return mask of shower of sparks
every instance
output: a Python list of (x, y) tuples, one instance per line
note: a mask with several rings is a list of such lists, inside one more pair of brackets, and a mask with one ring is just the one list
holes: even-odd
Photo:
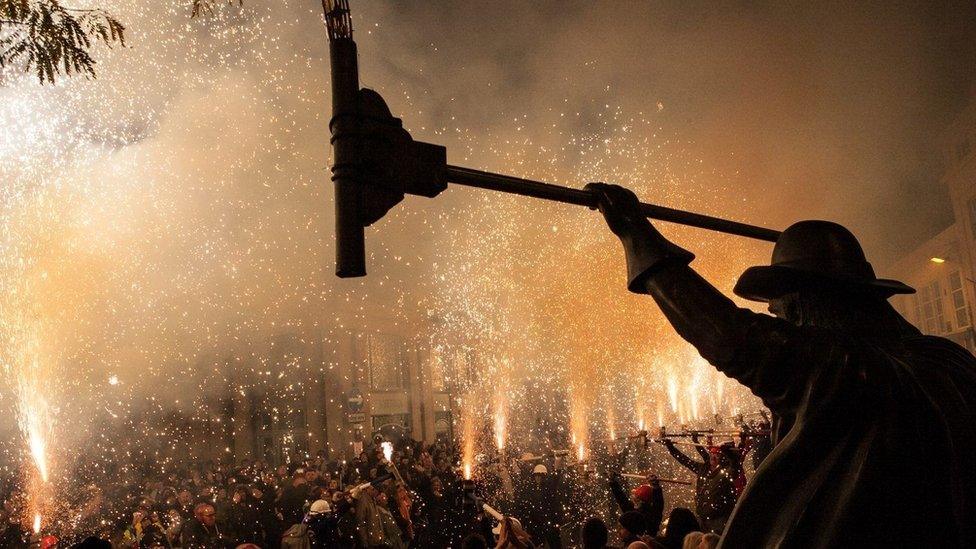
[(677, 413), (679, 408), (679, 399), (678, 384), (677, 380), (673, 375), (669, 375), (667, 379), (667, 393), (672, 412)]
[(469, 480), (472, 478), (476, 447), (475, 432), (475, 412), (470, 407), (469, 402), (467, 407), (462, 407), (461, 416), (461, 454), (462, 472), (464, 480)]
[(496, 447), (499, 451), (504, 451), (506, 439), (506, 414), (504, 409), (500, 408), (495, 410), (493, 428)]
[(608, 437), (610, 441), (616, 439), (616, 419), (612, 402), (606, 412)]
[[(451, 412), (465, 479), (475, 474), (475, 454), (508, 448), (570, 447), (582, 461), (604, 433), (624, 435), (656, 418), (660, 425), (699, 419), (698, 402), (708, 397), (716, 414), (758, 408), (758, 402), (737, 384), (695, 373), (704, 368), (647, 299), (625, 293), (620, 247), (598, 214), (579, 208), (465, 189), (452, 190), (421, 208), (409, 200), (380, 222), (370, 236), (370, 277), (336, 282), (328, 266), (333, 255), (331, 197), (327, 179), (328, 107), (327, 58), (319, 8), (304, 1), (249, 2), (244, 16), (226, 13), (191, 23), (182, 3), (107, 0), (103, 6), (125, 22), (138, 48), (99, 52), (99, 78), (40, 88), (30, 76), (0, 73), (0, 331), (2, 369), (21, 435), (10, 453), (21, 456), (32, 502), (22, 523), (45, 519), (45, 531), (58, 528), (48, 502), (117, 471), (132, 475), (140, 461), (166, 471), (199, 457), (208, 440), (233, 438), (236, 422), (220, 418), (222, 402), (247, 402), (278, 426), (305, 416), (305, 396), (326, 382), (349, 386), (356, 374), (314, 354), (354, 342), (373, 357), (392, 356), (370, 322), (380, 316), (385, 329), (431, 348), (427, 369), (439, 391), (457, 390)], [(626, 109), (612, 95), (552, 97), (530, 109), (515, 102), (475, 124), (449, 124), (455, 114), (408, 78), (376, 72), (370, 85), (384, 93), (418, 139), (446, 144), (454, 157), (473, 167), (577, 185), (601, 179), (634, 188), (643, 199), (740, 219), (742, 204), (721, 205), (712, 199), (729, 181), (698, 158), (692, 147), (662, 129), (653, 98), (644, 113)], [(662, 224), (665, 234), (701, 253), (695, 266), (726, 291), (744, 266), (758, 262), (769, 249), (728, 237)], [(275, 451), (289, 460), (304, 456), (309, 431), (276, 434)], [(376, 53), (380, 45), (370, 33), (361, 33), (360, 51)], [(76, 456), (92, 456), (86, 478)], [(328, 451), (344, 456), (352, 447), (327, 445)], [(153, 432), (149, 440), (128, 439), (124, 434)], [(434, 105), (443, 115), (433, 125), (427, 115)], [(380, 10), (364, 4), (361, 18)]]

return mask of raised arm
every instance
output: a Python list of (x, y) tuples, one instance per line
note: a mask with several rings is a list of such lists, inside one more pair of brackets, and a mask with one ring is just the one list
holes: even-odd
[(699, 462), (688, 456), (678, 449), (676, 447), (673, 442), (668, 439), (664, 439), (663, 443), (669, 453), (682, 465), (697, 475), (702, 474), (705, 467), (707, 467), (707, 463)]
[[(695, 447), (696, 451), (706, 464), (710, 459), (709, 450), (700, 445)], [(700, 441), (699, 436), (695, 435), (691, 437), (691, 442), (698, 444)], [(711, 446), (711, 440), (709, 437), (709, 444), (707, 445)]]
[(609, 482), (611, 492), (621, 512), (621, 513), (634, 510), (634, 505), (627, 496), (621, 482), (619, 474), (613, 474)]
[(599, 196), (599, 207), (612, 231), (621, 239), (626, 255), (629, 291), (651, 295), (680, 336), (696, 347), (700, 355), (720, 370), (747, 386), (772, 409), (788, 409), (797, 403), (811, 373), (809, 366), (834, 357), (810, 356), (809, 352), (820, 352), (829, 346), (819, 345), (818, 334), (805, 332), (786, 321), (740, 308), (689, 267), (694, 255), (669, 241), (642, 215), (636, 195), (621, 187), (595, 183), (586, 186)]

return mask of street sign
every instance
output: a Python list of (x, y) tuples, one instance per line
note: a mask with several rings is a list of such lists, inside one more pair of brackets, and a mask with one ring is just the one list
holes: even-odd
[(363, 410), (364, 400), (362, 393), (359, 389), (354, 387), (347, 392), (347, 411), (351, 413), (358, 413)]
[(365, 420), (365, 413), (350, 413), (347, 417), (349, 422), (354, 424), (359, 423), (363, 423)]

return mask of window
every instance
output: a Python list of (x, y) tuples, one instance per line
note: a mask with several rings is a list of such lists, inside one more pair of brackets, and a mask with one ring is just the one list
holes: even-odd
[(939, 281), (935, 281), (923, 288), (921, 294), (921, 324), (923, 331), (929, 334), (943, 334), (946, 330), (942, 303), (941, 286)]
[(920, 295), (917, 293), (911, 296), (914, 305), (913, 314), (913, 318), (914, 324), (920, 328), (923, 327), (923, 319), (921, 311), (921, 304)]
[(388, 430), (402, 430), (408, 428), (410, 420), (410, 414), (406, 413), (396, 414), (374, 415), (372, 417), (373, 431)]
[(371, 388), (377, 390), (393, 390), (402, 389), (404, 385), (402, 357), (402, 343), (399, 337), (385, 334), (368, 334), (367, 357)]
[(959, 329), (970, 325), (968, 311), (963, 286), (961, 273), (957, 270), (951, 273), (949, 277), (949, 283), (952, 307), (953, 307), (956, 328)]
[(435, 436), (438, 441), (448, 441), (453, 440), (452, 415), (450, 411), (436, 411), (434, 415), (435, 422), (434, 427)]
[(455, 382), (460, 384), (461, 387), (470, 387), (477, 381), (475, 356), (473, 351), (466, 349), (454, 351), (454, 357), (453, 369)]
[(444, 356), (445, 352), (443, 348), (439, 346), (432, 349), (430, 356), (430, 385), (432, 390), (438, 392), (445, 392), (447, 384), (447, 376), (445, 360)]

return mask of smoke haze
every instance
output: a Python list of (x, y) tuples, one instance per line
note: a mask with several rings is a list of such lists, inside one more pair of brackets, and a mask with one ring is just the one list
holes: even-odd
[[(370, 276), (360, 280), (335, 280), (327, 121), (330, 115), (327, 44), (317, 2), (248, 0), (243, 10), (222, 9), (214, 19), (191, 21), (183, 3), (106, 0), (100, 4), (128, 25), (130, 48), (98, 51), (98, 80), (74, 79), (43, 88), (30, 77), (5, 72), (0, 89), (0, 178), (2, 182), (2, 310), (8, 333), (40, 333), (46, 388), (62, 410), (62, 440), (86, 437), (91, 409), (122, 415), (152, 399), (160, 408), (193, 405), (194, 395), (227, 380), (207, 380), (201, 357), (238, 354), (259, 359), (263, 342), (282, 330), (312, 331), (362, 323), (377, 313), (402, 326), (436, 318), (434, 340), (463, 340), (480, 350), (491, 376), (539, 377), (553, 371), (586, 411), (616, 407), (618, 414), (662, 396), (668, 377), (680, 376), (688, 389), (714, 383), (697, 370), (674, 371), (693, 357), (648, 301), (625, 293), (622, 253), (598, 214), (581, 209), (453, 188), (434, 200), (410, 198), (367, 232)], [(948, 224), (950, 213), (940, 180), (940, 134), (969, 96), (976, 59), (976, 8), (971, 3), (847, 5), (614, 2), (372, 2), (352, 1), (363, 85), (378, 90), (417, 139), (447, 145), (450, 163), (581, 186), (595, 180), (624, 184), (648, 200), (775, 228), (809, 217), (839, 221), (857, 233), (877, 266)], [(695, 265), (725, 291), (744, 267), (768, 260), (769, 245), (662, 224), (664, 232), (699, 255)], [(4, 358), (9, 372), (25, 370), (17, 343), (9, 343)], [(604, 391), (586, 381), (613, 377)]]

